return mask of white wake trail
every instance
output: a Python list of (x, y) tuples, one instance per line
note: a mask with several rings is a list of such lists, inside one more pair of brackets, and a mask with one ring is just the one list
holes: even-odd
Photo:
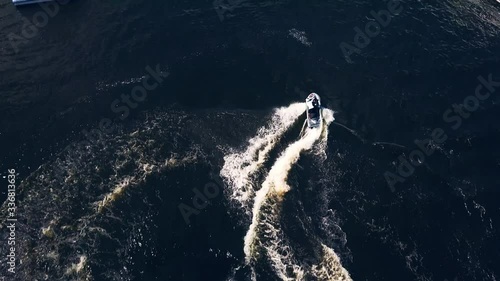
[(311, 274), (317, 278), (317, 280), (334, 281), (352, 281), (349, 272), (342, 266), (339, 258), (333, 250), (325, 245), (321, 243), (322, 261), (317, 265), (313, 265), (311, 269)]
[(269, 123), (265, 126), (260, 128), (256, 136), (249, 140), (249, 145), (245, 151), (238, 153), (233, 153), (224, 157), (224, 165), (221, 171), (221, 175), (231, 189), (230, 199), (238, 202), (249, 214), (251, 200), (255, 194), (255, 190), (250, 178), (264, 163), (269, 153), (279, 141), (282, 136), (294, 123), (299, 116), (304, 113), (306, 106), (302, 103), (295, 103), (286, 107), (278, 108), (274, 113)]
[(253, 182), (253, 177), (265, 162), (270, 152), (280, 140), (283, 135), (306, 109), (305, 103), (296, 103), (286, 107), (277, 109), (268, 124), (260, 129), (255, 137), (249, 140), (247, 149), (242, 152), (230, 154), (224, 157), (225, 162), (221, 174), (230, 189), (228, 193), (229, 198), (238, 203), (238, 207), (242, 207), (247, 214), (251, 215), (252, 221), (244, 240), (244, 250), (247, 264), (252, 268), (252, 280), (256, 280), (255, 261), (259, 260), (263, 254), (269, 262), (279, 278), (283, 280), (304, 280), (307, 275), (315, 277), (319, 280), (351, 280), (349, 274), (342, 266), (338, 257), (333, 250), (322, 244), (318, 245), (320, 254), (318, 264), (305, 264), (296, 258), (292, 248), (288, 242), (280, 224), (283, 198), (291, 188), (287, 183), (289, 173), (295, 163), (299, 160), (301, 153), (315, 146), (314, 153), (322, 158), (326, 157), (326, 152), (328, 133), (328, 126), (334, 119), (332, 110), (322, 109), (323, 122), (319, 129), (308, 129), (303, 137), (288, 146), (275, 162), (261, 186)]
[(305, 270), (298, 263), (293, 261), (293, 257), (288, 245), (282, 239), (283, 235), (279, 224), (279, 220), (281, 212), (281, 204), (285, 194), (291, 189), (287, 182), (288, 174), (293, 165), (297, 162), (302, 151), (310, 149), (316, 141), (321, 135), (321, 127), (307, 131), (303, 138), (291, 144), (278, 159), (271, 169), (261, 188), (256, 194), (254, 202), (252, 222), (245, 237), (244, 251), (246, 256), (247, 263), (251, 263), (252, 259), (257, 258), (256, 254), (260, 247), (265, 247), (268, 257), (271, 261), (278, 276), (284, 280), (290, 280), (287, 269), (292, 269), (294, 279), (299, 280), (299, 276), (303, 276)]
[(339, 259), (332, 249), (322, 245), (322, 255), (320, 264), (308, 268), (295, 258), (292, 251), (285, 238), (280, 226), (281, 205), (285, 195), (291, 188), (287, 183), (287, 178), (292, 167), (298, 160), (303, 151), (310, 150), (319, 139), (319, 149), (326, 149), (326, 143), (328, 132), (328, 126), (334, 119), (332, 110), (323, 109), (323, 123), (321, 127), (316, 129), (309, 129), (302, 138), (288, 146), (272, 167), (260, 190), (256, 193), (254, 201), (252, 221), (244, 240), (244, 249), (247, 264), (250, 264), (259, 257), (259, 249), (264, 248), (264, 252), (271, 263), (277, 275), (283, 280), (304, 280), (305, 274), (310, 274), (321, 280), (351, 280), (349, 274), (341, 265)]

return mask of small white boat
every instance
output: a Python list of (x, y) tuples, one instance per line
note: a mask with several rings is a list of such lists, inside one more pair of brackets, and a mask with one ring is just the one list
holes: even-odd
[(322, 121), (321, 112), (321, 101), (319, 96), (315, 93), (311, 93), (306, 99), (307, 111), (307, 119), (308, 127), (311, 128), (316, 128), (320, 126)]
[(12, 1), (15, 6), (26, 5), (40, 3), (47, 2), (51, 2), (54, 0), (12, 0)]

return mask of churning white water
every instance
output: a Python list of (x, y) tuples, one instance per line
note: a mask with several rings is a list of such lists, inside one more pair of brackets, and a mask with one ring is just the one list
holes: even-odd
[(257, 135), (248, 141), (248, 147), (242, 152), (238, 152), (230, 154), (224, 157), (224, 165), (221, 171), (221, 175), (231, 189), (231, 193), (230, 198), (240, 204), (248, 213), (250, 212), (251, 202), (255, 193), (254, 183), (250, 179), (253, 174), (261, 167), (267, 158), (269, 153), (279, 141), (283, 134), (290, 128), (300, 115), (304, 113), (306, 107), (304, 103), (294, 103), (288, 106), (276, 109), (269, 123), (258, 130)]
[(325, 155), (328, 132), (328, 126), (334, 119), (332, 110), (322, 109), (323, 123), (320, 128), (308, 129), (303, 137), (289, 145), (277, 159), (258, 190), (259, 184), (251, 181), (250, 175), (258, 170), (266, 158), (268, 153), (286, 131), (305, 110), (304, 104), (293, 104), (288, 107), (278, 109), (268, 125), (260, 129), (257, 135), (249, 141), (249, 147), (242, 153), (234, 153), (225, 157), (226, 162), (221, 173), (232, 189), (232, 199), (238, 201), (245, 209), (253, 201), (253, 205), (251, 209), (252, 220), (244, 240), (244, 250), (247, 264), (253, 267), (253, 261), (259, 259), (264, 252), (278, 276), (283, 280), (303, 280), (306, 275), (314, 276), (321, 280), (351, 280), (348, 272), (343, 268), (337, 255), (324, 244), (318, 245), (321, 253), (321, 261), (315, 265), (306, 265), (296, 258), (280, 226), (281, 207), (285, 194), (292, 188), (286, 183), (290, 171), (303, 152), (311, 149), (316, 144), (321, 153)]

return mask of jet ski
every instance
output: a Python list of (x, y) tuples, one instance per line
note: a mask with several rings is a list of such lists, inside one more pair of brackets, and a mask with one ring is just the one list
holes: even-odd
[(307, 120), (306, 120), (309, 128), (316, 128), (320, 126), (322, 121), (321, 112), (321, 104), (319, 95), (315, 93), (311, 93), (306, 99), (307, 111)]

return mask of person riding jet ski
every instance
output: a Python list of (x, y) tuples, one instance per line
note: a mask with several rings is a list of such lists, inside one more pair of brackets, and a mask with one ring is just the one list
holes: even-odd
[(320, 126), (321, 122), (321, 104), (319, 95), (315, 93), (311, 93), (306, 99), (306, 104), (308, 108), (307, 113), (307, 119), (308, 127), (311, 128), (315, 128)]

